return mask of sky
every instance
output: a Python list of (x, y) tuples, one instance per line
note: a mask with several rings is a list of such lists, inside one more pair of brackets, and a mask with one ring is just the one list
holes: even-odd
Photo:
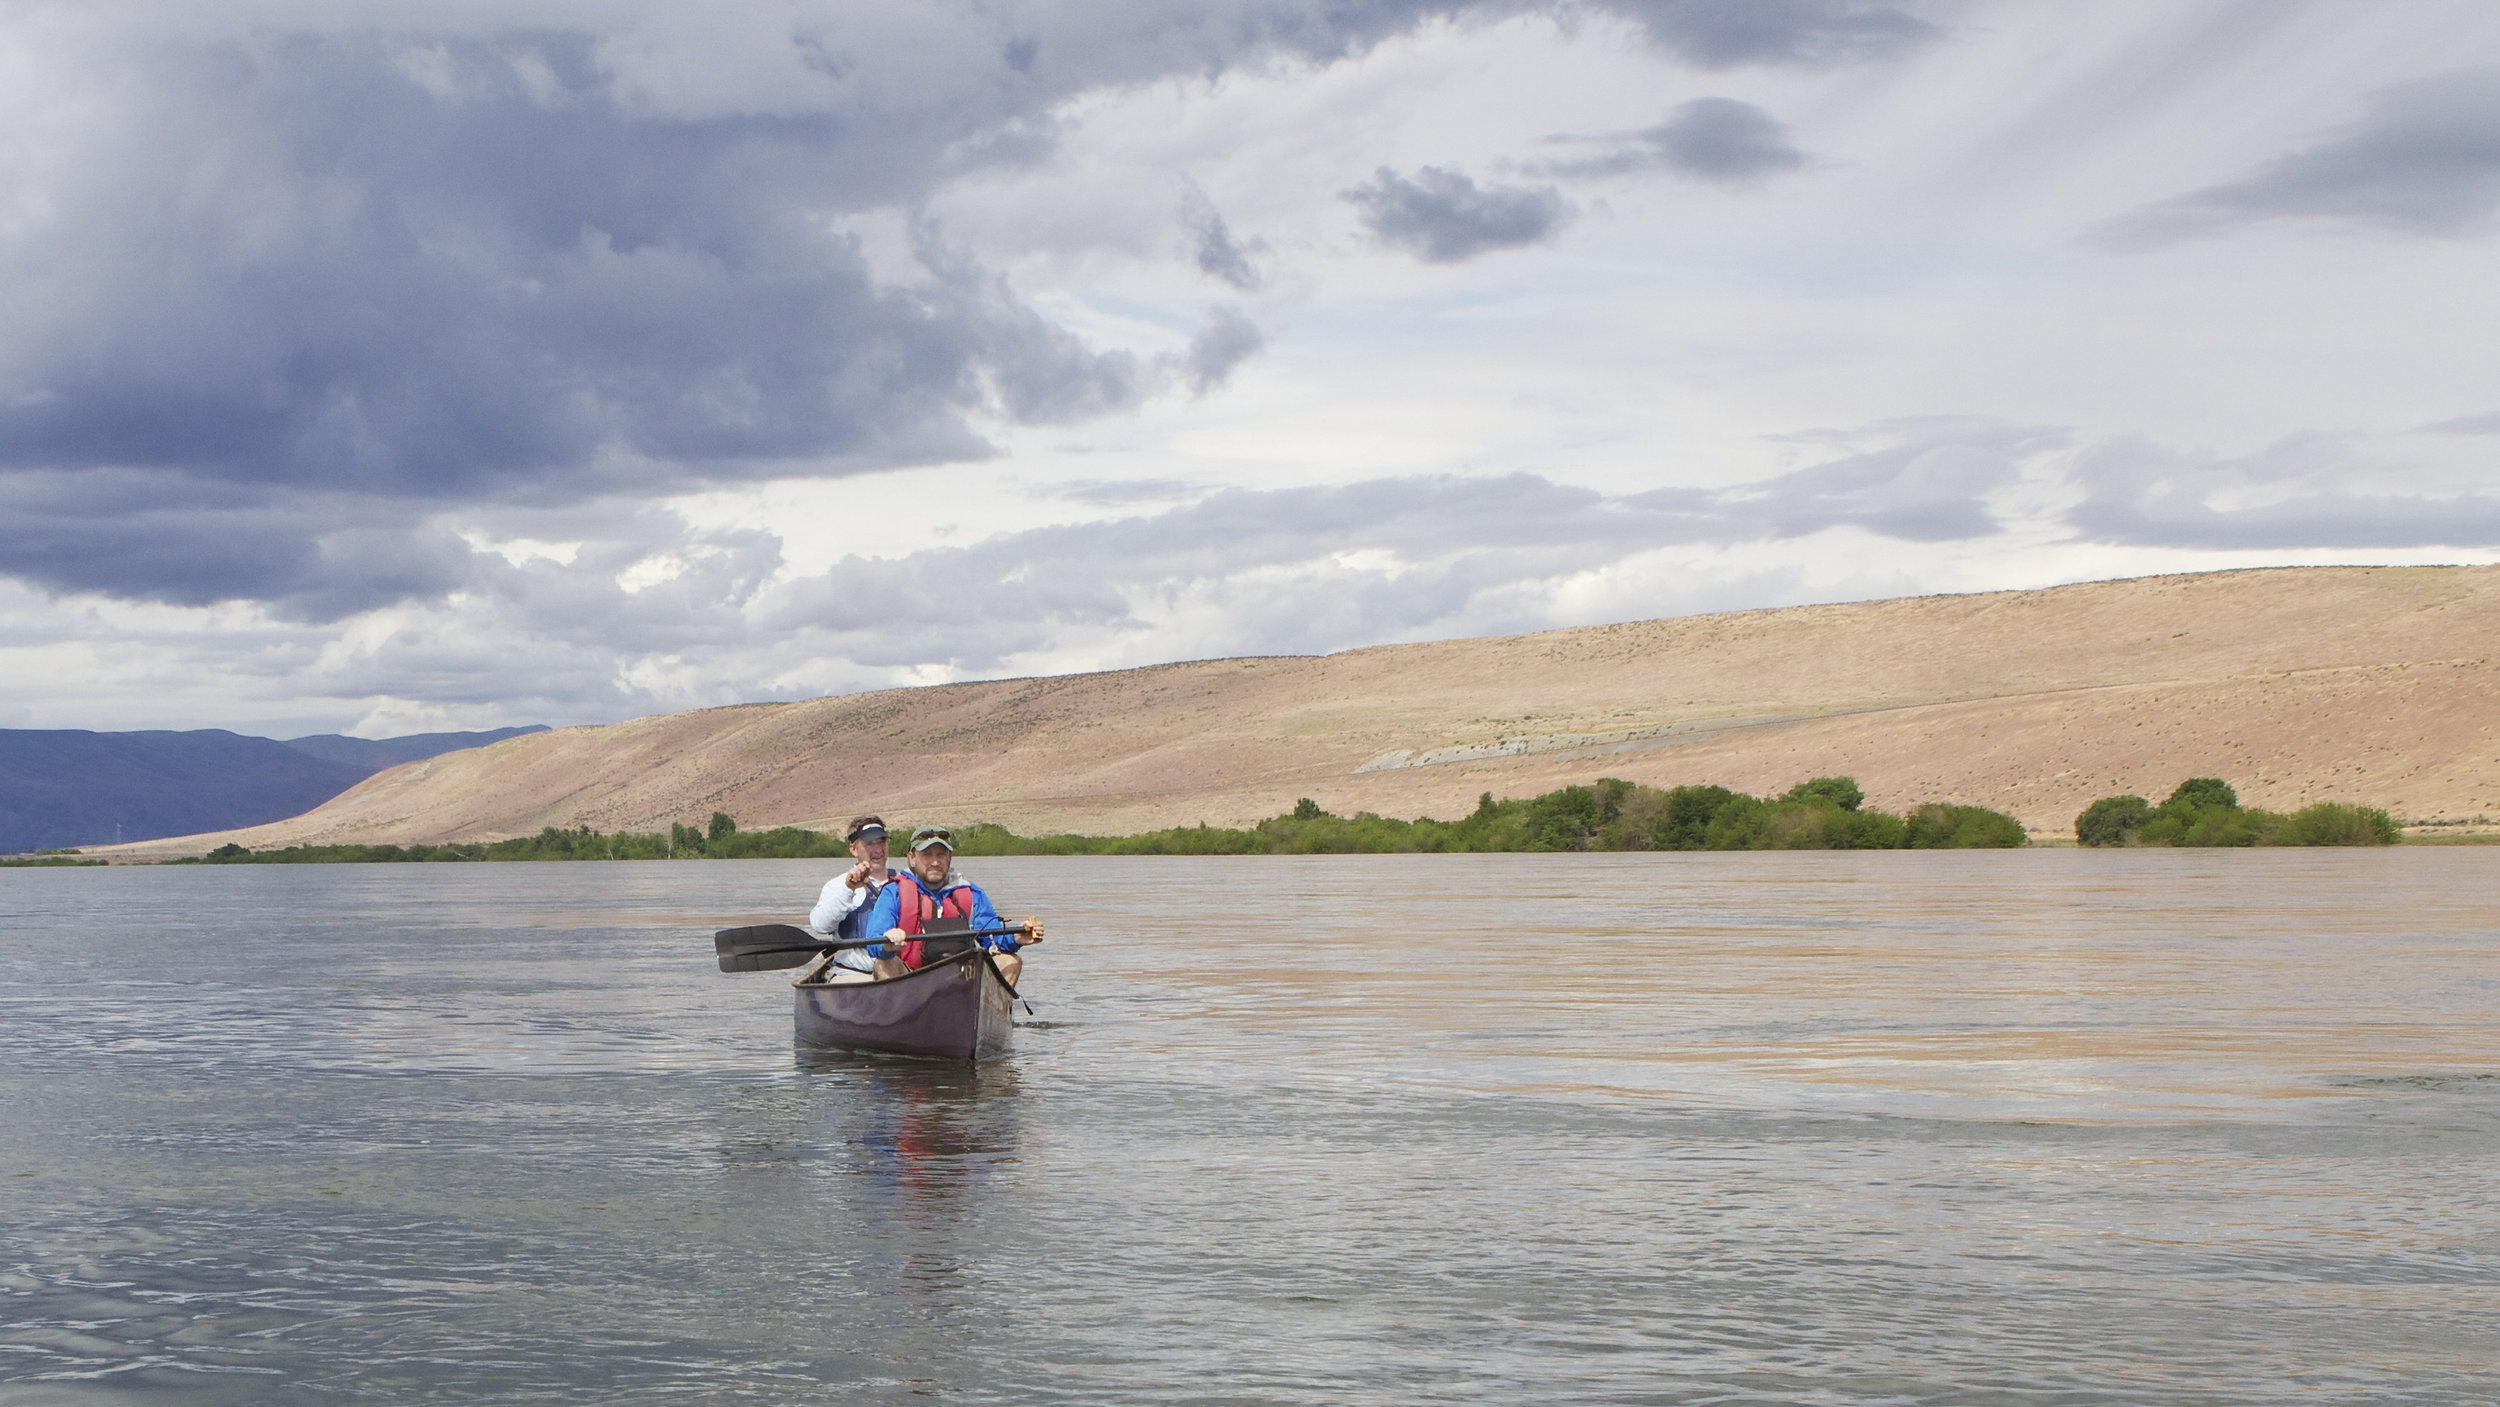
[(1703, 612), (2266, 564), (2500, 562), (2500, 8), (2483, 0), (1503, 0), (934, 0), (930, 3), (271, 0), (0, 0), (0, 727), (391, 733), (615, 719), (720, 704), (1235, 655), (1297, 653)]

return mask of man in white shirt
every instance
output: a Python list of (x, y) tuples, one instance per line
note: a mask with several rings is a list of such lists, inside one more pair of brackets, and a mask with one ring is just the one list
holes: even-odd
[[(887, 831), (881, 819), (873, 814), (853, 817), (844, 830), (854, 865), (825, 885), (809, 917), (810, 927), (835, 939), (849, 941), (875, 936), (858, 930), (879, 891), (892, 880)], [(832, 960), (839, 966), (862, 972), (874, 972), (874, 963), (861, 948), (838, 949)]]

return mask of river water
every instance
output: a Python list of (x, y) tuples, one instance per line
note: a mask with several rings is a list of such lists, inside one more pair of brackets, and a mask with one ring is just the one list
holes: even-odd
[(976, 1069), (793, 1051), (787, 974), (720, 975), (707, 938), (716, 925), (800, 915), (831, 866), (805, 862), (182, 868), (0, 872), (0, 1403), (1938, 1403), (2500, 1402), (2500, 848), (2384, 851), (969, 860), (1004, 912), (1047, 916), (1012, 1058)]

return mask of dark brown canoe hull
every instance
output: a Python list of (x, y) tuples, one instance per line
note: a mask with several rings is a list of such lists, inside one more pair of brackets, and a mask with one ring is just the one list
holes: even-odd
[(803, 980), (795, 983), (795, 1038), (800, 1045), (976, 1061), (1008, 1054), (1013, 1025), (1008, 991), (991, 963), (977, 951), (939, 960), (902, 977), (862, 983), (827, 984)]

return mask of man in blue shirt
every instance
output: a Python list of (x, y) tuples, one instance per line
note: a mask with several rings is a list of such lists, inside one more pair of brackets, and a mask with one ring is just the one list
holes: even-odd
[[(973, 930), (1004, 927), (986, 894), (954, 871), (950, 830), (926, 825), (913, 832), (905, 869), (894, 871), (893, 881), (878, 892), (860, 926), (863, 934), (879, 934), (885, 942), (869, 950), (878, 977), (898, 976), (921, 965), (920, 944), (914, 938), (930, 920), (942, 917), (968, 919)], [(1026, 921), (1024, 936), (1004, 935), (974, 939), (990, 951), (1000, 974), (1012, 987), (1021, 973), (1020, 947), (1043, 940), (1043, 924), (1035, 919)]]

